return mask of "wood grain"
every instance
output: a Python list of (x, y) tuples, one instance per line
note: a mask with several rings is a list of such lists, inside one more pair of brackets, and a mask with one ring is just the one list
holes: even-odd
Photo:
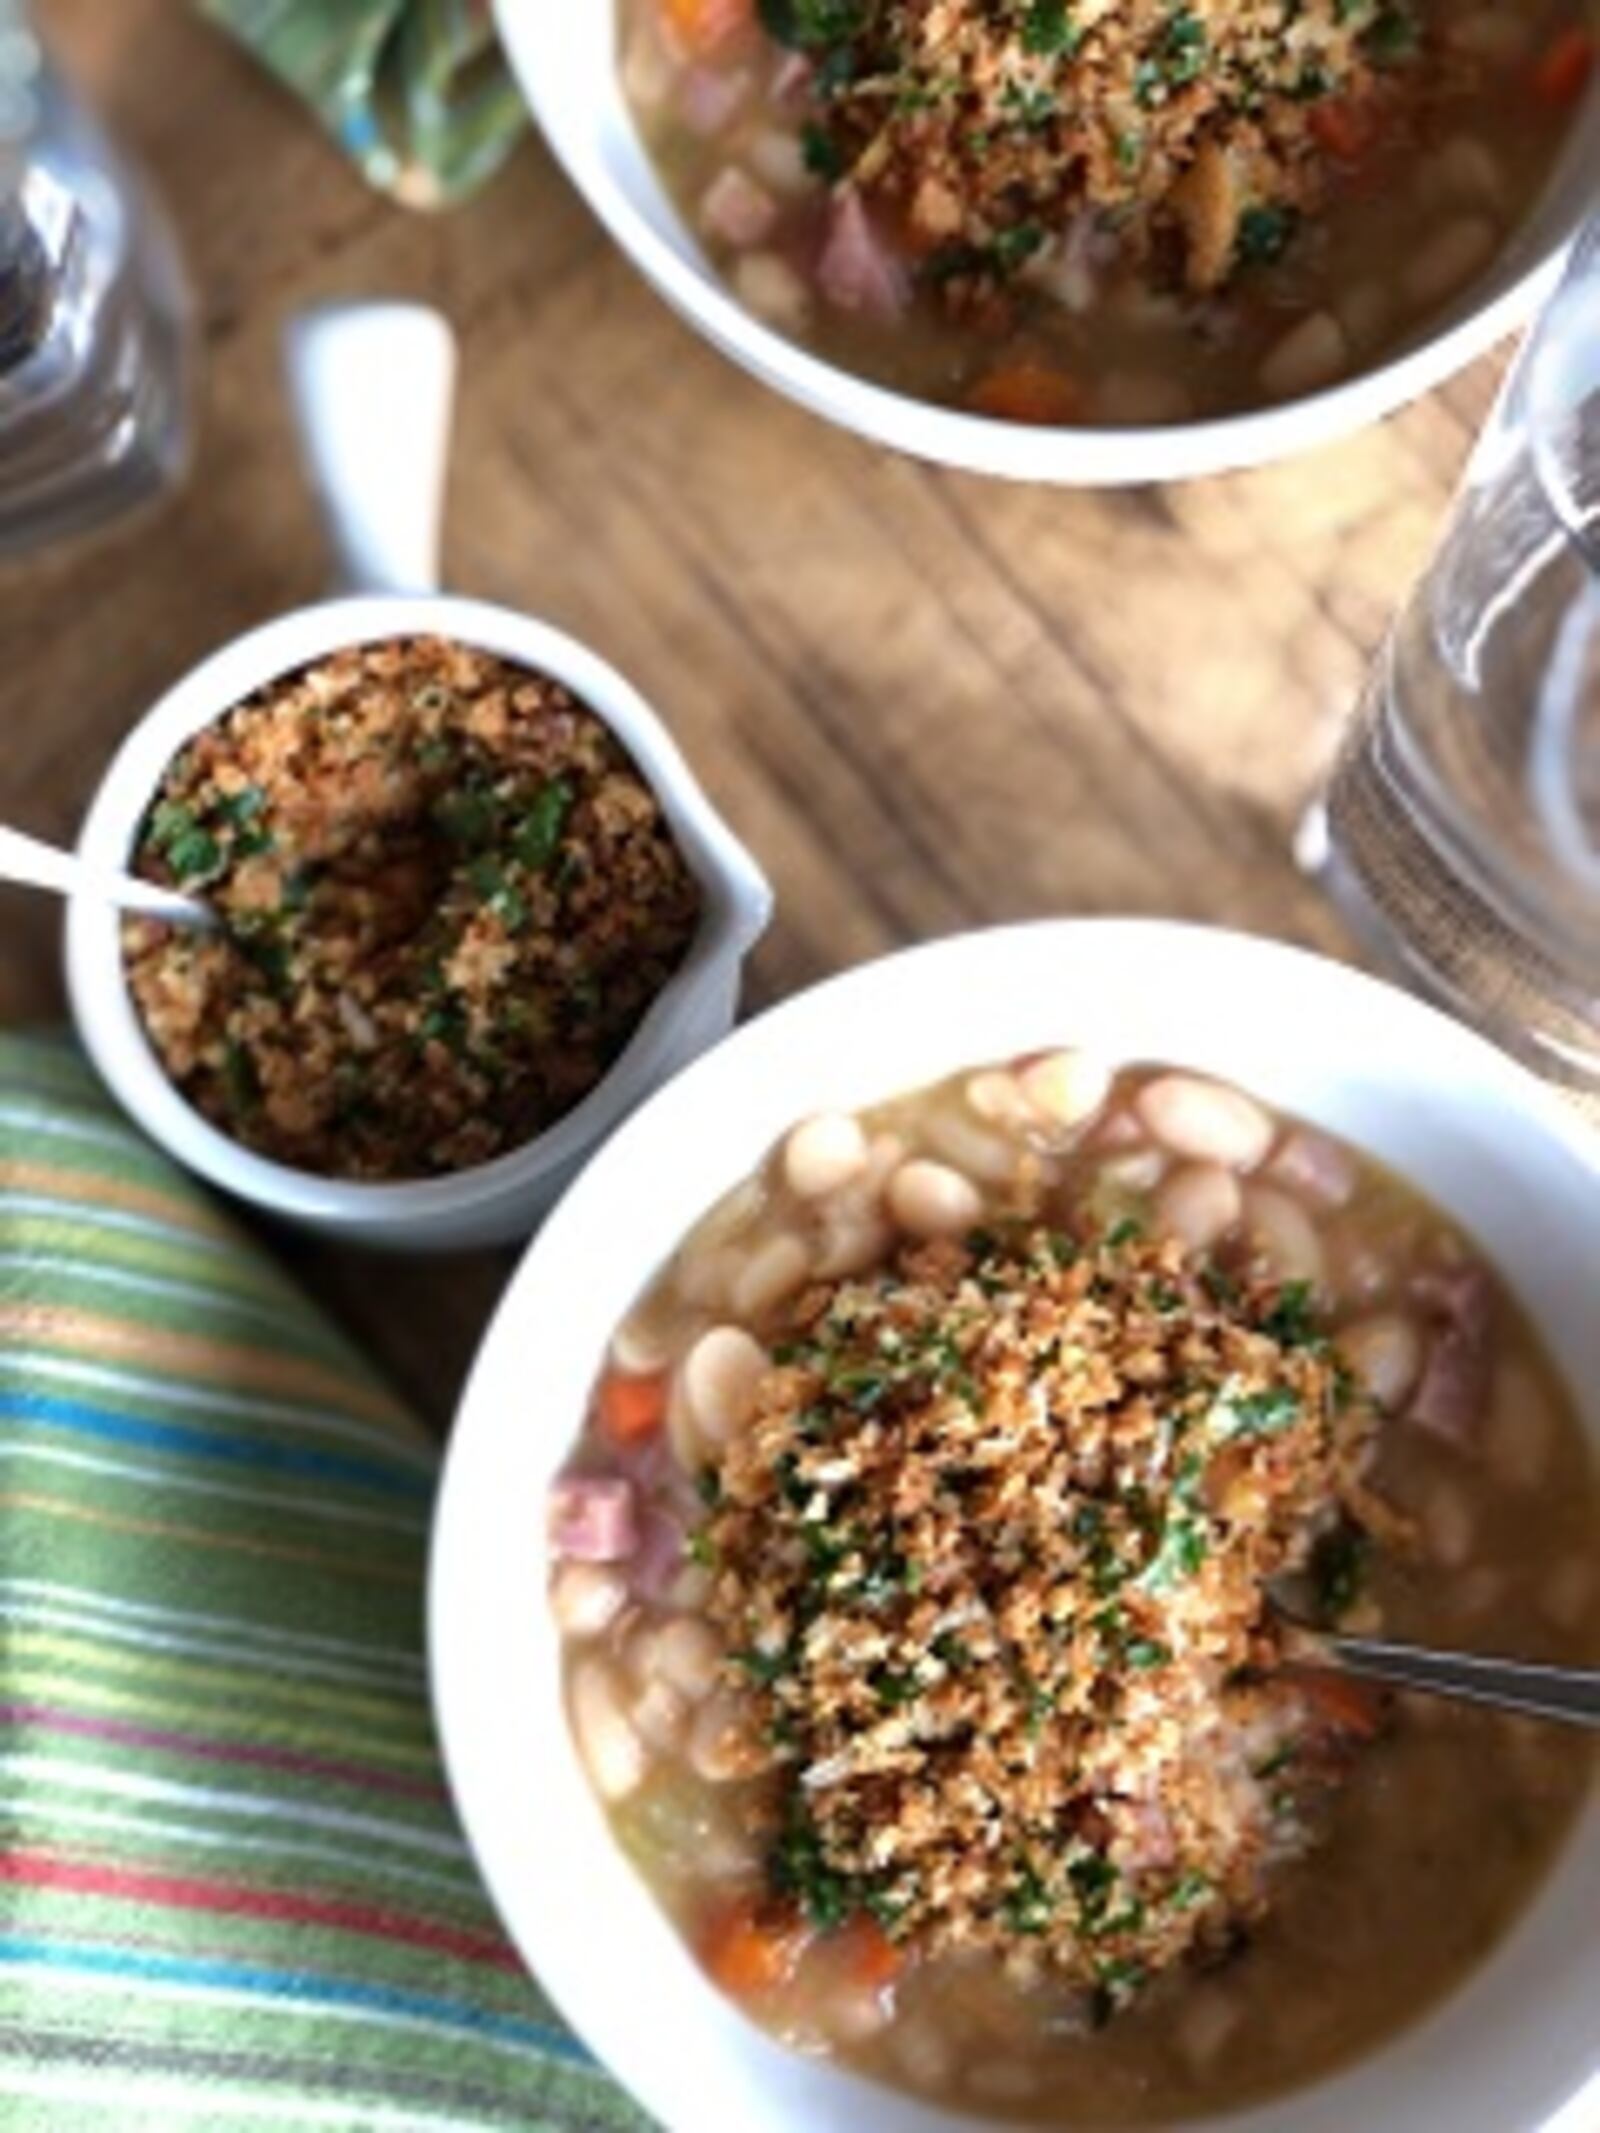
[[(1490, 363), (1358, 440), (1275, 469), (1178, 487), (1099, 495), (995, 484), (893, 458), (780, 403), (703, 347), (632, 275), (532, 140), (485, 195), (449, 218), (419, 219), (370, 194), (287, 97), (174, 0), (53, 0), (43, 20), (62, 58), (154, 175), (173, 209), (197, 288), (205, 376), (197, 468), (184, 493), (143, 523), (0, 577), (6, 711), (0, 814), (46, 834), (69, 835), (116, 739), (157, 692), (228, 634), (318, 592), (325, 559), (289, 432), (277, 350), (284, 321), (299, 305), (337, 295), (412, 295), (441, 305), (462, 336), (463, 379), (445, 551), (452, 585), (545, 615), (595, 642), (653, 698), (776, 884), (779, 915), (752, 968), (751, 1001), (766, 1002), (839, 966), (955, 927), (1042, 914), (1130, 911), (1221, 921), (1344, 951), (1336, 920), (1291, 866), (1287, 838), (1321, 772), (1391, 606), (1422, 559), (1494, 380)], [(442, 1425), (509, 1258), (387, 1264), (279, 1239), (431, 1420)], [(0, 1016), (59, 1015), (55, 913), (1, 893)]]

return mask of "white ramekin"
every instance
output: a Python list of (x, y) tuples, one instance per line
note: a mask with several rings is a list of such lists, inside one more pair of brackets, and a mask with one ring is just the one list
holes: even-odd
[(1558, 256), (1600, 194), (1600, 81), (1579, 116), (1557, 172), (1537, 206), (1493, 262), (1421, 335), (1344, 383), (1304, 399), (1239, 415), (1158, 427), (1041, 429), (934, 406), (844, 371), (759, 321), (730, 293), (663, 191), (626, 108), (615, 61), (619, 0), (494, 0), (504, 45), (547, 142), (588, 204), (639, 271), (690, 324), (746, 370), (815, 413), (871, 439), (936, 462), (1012, 478), (1093, 486), (1167, 481), (1272, 461), (1351, 432), (1391, 412), (1464, 366), (1526, 320), (1554, 280)]
[[(1415, 1182), (1480, 1239), (1521, 1297), (1600, 1445), (1600, 1163), (1595, 1142), (1539, 1083), (1483, 1040), (1415, 999), (1348, 968), (1269, 941), (1157, 921), (1059, 921), (959, 937), (895, 955), (804, 993), (745, 1026), (649, 1101), (598, 1154), (524, 1257), (480, 1352), (450, 1442), (429, 1575), (431, 1676), (448, 1771), (464, 1825), (493, 1899), (528, 1964), (578, 2032), (672, 2133), (948, 2133), (975, 2126), (774, 2044), (711, 1987), (613, 1838), (572, 1750), (560, 1696), (560, 1650), (545, 1598), (548, 1563), (540, 1516), (549, 1483), (570, 1450), (613, 1325), (700, 1212), (753, 1166), (788, 1124), (816, 1108), (863, 1105), (982, 1061), (1079, 1041), (1115, 1060), (1159, 1059), (1226, 1076), (1352, 1140)], [(1203, 2120), (1210, 2133), (1587, 2133), (1600, 2123), (1600, 1803), (1592, 1803), (1526, 1915), (1449, 1999), (1376, 2052), (1296, 2095)]]
[(401, 1251), (488, 1244), (526, 1235), (601, 1141), (644, 1096), (732, 1026), (742, 961), (770, 918), (772, 895), (761, 871), (712, 806), (663, 724), (636, 690), (594, 651), (548, 625), (502, 607), (431, 591), (450, 372), (449, 341), (439, 320), (406, 307), (362, 307), (305, 321), (292, 354), (309, 451), (347, 577), (388, 587), (303, 608), (243, 634), (201, 662), (168, 691), (128, 734), (101, 782), (78, 839), (82, 855), (112, 868), (126, 866), (147, 808), (173, 756), (192, 736), (262, 684), (342, 647), (412, 634), (441, 634), (548, 674), (564, 683), (612, 729), (652, 787), (703, 896), (703, 917), (687, 958), (658, 995), (623, 1053), (593, 1091), (545, 1133), (509, 1154), (468, 1170), (412, 1183), (349, 1182), (287, 1167), (249, 1151), (201, 1117), (170, 1081), (146, 1036), (124, 977), (118, 915), (104, 903), (77, 896), (67, 912), (66, 969), (72, 1008), (83, 1043), (112, 1092), (155, 1141), (212, 1183), (268, 1213), (326, 1233)]

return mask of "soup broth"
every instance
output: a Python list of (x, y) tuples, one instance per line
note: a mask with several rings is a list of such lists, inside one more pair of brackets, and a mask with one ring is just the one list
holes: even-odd
[(1410, 1187), (1353, 1149), (1228, 1087), (1154, 1066), (1111, 1073), (1066, 1051), (979, 1070), (859, 1114), (806, 1120), (699, 1224), (617, 1332), (583, 1434), (552, 1498), (552, 1604), (567, 1646), (569, 1711), (578, 1747), (622, 1844), (715, 1981), (778, 2037), (950, 2106), (1048, 2124), (1156, 2124), (1285, 2091), (1373, 2048), (1457, 1985), (1532, 1897), (1586, 1796), (1593, 1758), (1580, 1734), (1363, 1686), (1302, 1664), (1264, 1603), (1268, 1576), (1293, 1575), (1305, 1607), (1342, 1627), (1557, 1662), (1593, 1662), (1600, 1615), (1594, 1463), (1573, 1407), (1516, 1301), (1474, 1243)]
[(751, 312), (845, 368), (908, 394), (1021, 421), (1115, 425), (1191, 420), (1298, 397), (1338, 381), (1412, 338), (1492, 261), (1546, 182), (1590, 75), (1594, 27), (1589, 0), (1223, 0), (1141, 9), (1103, 0), (623, 0), (621, 74), (637, 124), (683, 217)]

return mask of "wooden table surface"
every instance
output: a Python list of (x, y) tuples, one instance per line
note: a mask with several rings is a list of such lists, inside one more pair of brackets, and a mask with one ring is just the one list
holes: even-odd
[[(1288, 833), (1326, 761), (1392, 604), (1422, 560), (1493, 381), (1487, 364), (1380, 429), (1272, 471), (1105, 495), (1000, 485), (892, 458), (782, 403), (706, 349), (638, 281), (534, 142), (465, 210), (424, 220), (370, 193), (289, 99), (177, 0), (44, 0), (43, 23), (65, 63), (158, 180), (174, 213), (197, 289), (205, 367), (197, 466), (183, 494), (137, 526), (0, 576), (5, 715), (0, 818), (68, 838), (113, 744), (156, 693), (227, 635), (319, 593), (326, 559), (293, 450), (279, 368), (280, 329), (299, 305), (335, 297), (403, 294), (440, 305), (462, 336), (463, 369), (445, 548), (451, 586), (555, 619), (609, 654), (663, 711), (716, 799), (771, 873), (779, 914), (750, 971), (752, 1007), (895, 944), (977, 924), (1043, 914), (1128, 912), (1213, 920), (1341, 951), (1338, 922), (1290, 863)], [(388, 1262), (280, 1240), (428, 1417), (441, 1427), (510, 1257)], [(0, 1018), (60, 1014), (55, 913), (0, 891)]]

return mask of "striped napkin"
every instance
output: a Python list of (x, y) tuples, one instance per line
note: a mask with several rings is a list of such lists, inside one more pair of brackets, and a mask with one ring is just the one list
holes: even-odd
[(309, 105), (370, 180), (410, 206), (431, 207), (448, 203), (474, 189), (496, 169), (528, 124), (526, 109), (499, 51), (488, 0), (199, 0), (203, 13), (232, 32)]
[(422, 1656), (423, 1570), (436, 1450), (347, 1344), (191, 1182), (120, 1120), (77, 1055), (61, 1043), (0, 1036), (0, 2121), (7, 2133), (237, 2127), (636, 2129), (646, 2123), (559, 2022), (500, 1934), (453, 1820), (431, 1727)]

